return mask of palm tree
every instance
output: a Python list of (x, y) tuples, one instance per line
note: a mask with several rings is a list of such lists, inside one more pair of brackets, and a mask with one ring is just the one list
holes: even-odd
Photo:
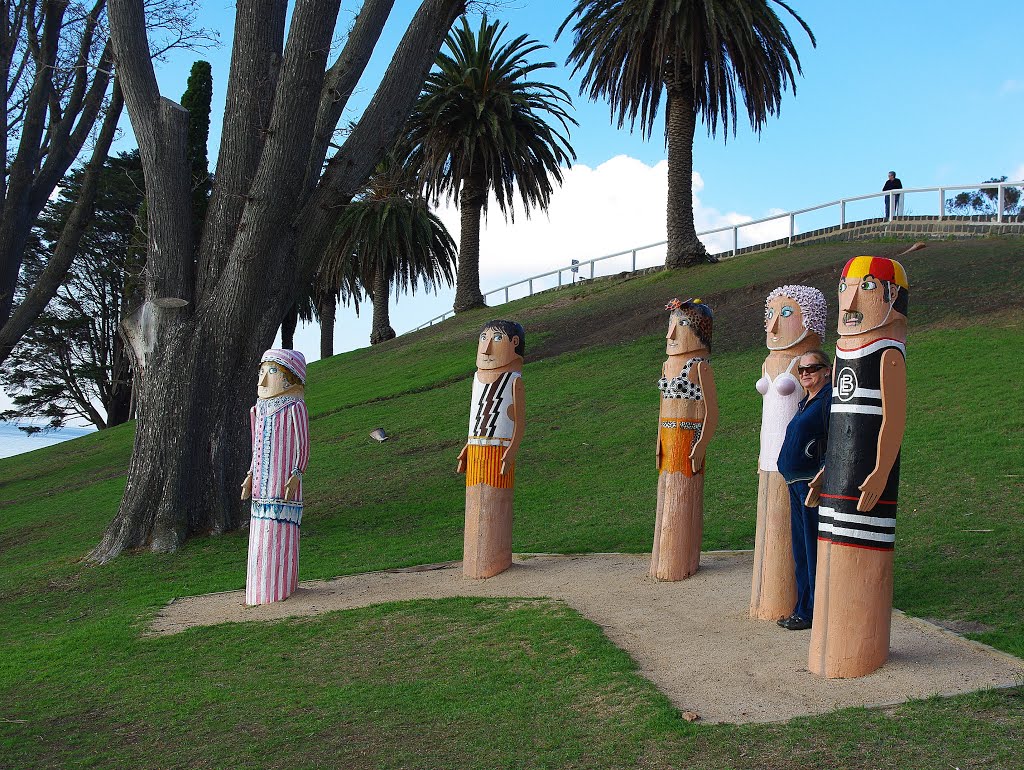
[[(395, 330), (390, 326), (388, 302), (392, 284), (400, 292), (414, 292), (418, 286), (430, 291), (443, 281), (449, 286), (453, 283), (457, 252), (456, 245), (441, 221), (428, 207), (415, 175), (391, 153), (379, 164), (363, 189), (342, 211), (336, 226), (334, 244), (319, 269), (316, 280), (320, 300), (338, 296), (355, 301), (357, 312), (360, 287), (373, 303), (373, 317), (370, 341), (371, 345), (395, 338)], [(317, 310), (323, 324), (324, 310)], [(325, 303), (314, 298), (318, 308)]]
[(502, 214), (513, 217), (513, 195), (517, 187), (527, 217), (532, 207), (547, 208), (555, 182), (562, 184), (562, 163), (568, 168), (576, 156), (568, 141), (569, 124), (577, 125), (567, 111), (572, 102), (564, 89), (528, 79), (537, 71), (555, 67), (554, 62), (528, 63), (527, 57), (546, 47), (522, 35), (504, 44), (501, 39), (508, 25), (488, 22), (485, 14), (475, 34), (465, 18), (447, 37), (446, 48), (436, 58), (436, 69), (429, 74), (411, 120), (408, 139), (413, 148), (411, 159), (429, 196), (436, 200), (441, 194), (457, 200), (461, 216), (458, 273), (454, 310), (458, 312), (485, 305), (479, 282), (479, 242), (481, 213), (486, 213), (489, 194), (492, 190)]
[[(282, 341), (294, 338), (285, 336), (286, 332), (293, 334), (299, 320), (307, 324), (317, 321), (320, 328), (320, 358), (325, 359), (334, 355), (334, 332), (337, 303), (353, 301), (358, 315), (358, 294), (360, 290), (354, 274), (348, 278), (350, 283), (340, 286), (330, 284), (328, 277), (318, 270), (304, 293), (290, 309), (282, 325)], [(292, 345), (282, 344), (286, 348)]]
[(606, 97), (619, 127), (639, 121), (642, 135), (651, 136), (663, 92), (667, 95), (665, 126), (668, 154), (667, 267), (689, 266), (709, 258), (695, 232), (692, 207), (693, 140), (698, 116), (713, 137), (720, 122), (727, 139), (730, 122), (735, 136), (738, 95), (757, 133), (769, 117), (779, 112), (782, 94), (791, 85), (795, 95), (795, 72), (803, 74), (793, 39), (771, 5), (778, 5), (796, 20), (816, 46), (814, 35), (800, 16), (782, 0), (579, 0), (558, 30), (556, 39), (573, 20), (574, 45), (565, 63), (573, 65), (573, 74), (584, 71), (580, 91), (593, 100)]

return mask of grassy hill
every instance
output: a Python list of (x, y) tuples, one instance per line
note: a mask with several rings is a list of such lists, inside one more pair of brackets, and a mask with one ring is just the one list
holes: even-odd
[[(598, 628), (562, 605), (468, 599), (394, 604), (279, 623), (223, 625), (159, 639), (140, 635), (155, 611), (172, 597), (239, 588), (244, 584), (246, 534), (193, 539), (176, 555), (130, 554), (100, 568), (80, 561), (116, 511), (131, 447), (131, 425), (0, 462), (0, 766), (277, 767), (885, 767), (1024, 767), (1024, 694), (1018, 689), (923, 701), (885, 710), (853, 709), (776, 726), (690, 726)], [(818, 245), (746, 256), (714, 266), (595, 281), (464, 316), (377, 347), (344, 354), (310, 366), (308, 389), (313, 444), (307, 481), (300, 578), (306, 579), (460, 558), (464, 489), (453, 467), (464, 437), (477, 328), (493, 315), (519, 319), (527, 328), (527, 434), (517, 464), (515, 550), (523, 552), (649, 551), (651, 546), (656, 485), (653, 456), (665, 300), (699, 295), (715, 309), (714, 364), (722, 414), (719, 432), (709, 450), (704, 549), (749, 548), (753, 541), (760, 398), (752, 387), (765, 353), (760, 322), (765, 294), (780, 283), (807, 283), (823, 289), (835, 318), (835, 287), (840, 265), (856, 253), (895, 254), (905, 243)], [(1024, 657), (1024, 534), (1020, 525), (1024, 439), (1024, 243), (1019, 238), (937, 243), (902, 259), (910, 275), (909, 416), (903, 456), (894, 605), (912, 614), (936, 619), (1008, 652)], [(367, 434), (381, 425), (395, 438), (379, 446)]]

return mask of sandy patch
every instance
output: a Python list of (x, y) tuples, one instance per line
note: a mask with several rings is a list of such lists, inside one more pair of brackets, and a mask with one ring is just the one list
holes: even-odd
[(383, 602), (458, 596), (505, 597), (550, 597), (561, 600), (600, 626), (611, 641), (631, 654), (641, 670), (681, 711), (696, 711), (705, 722), (771, 722), (848, 707), (885, 705), (937, 695), (949, 695), (1021, 683), (1024, 661), (900, 612), (893, 612), (890, 662), (871, 675), (855, 680), (823, 680), (806, 671), (809, 632), (786, 632), (774, 623), (748, 619), (752, 562), (751, 552), (703, 553), (699, 573), (678, 583), (658, 583), (647, 577), (649, 555), (618, 554), (518, 556), (509, 571), (487, 580), (465, 579), (457, 562), (425, 569), (366, 573), (329, 580), (304, 582), (288, 601), (246, 608), (243, 590), (176, 599), (160, 612), (151, 626), (152, 633), (171, 634), (193, 627), (229, 622), (266, 621), (360, 607)]

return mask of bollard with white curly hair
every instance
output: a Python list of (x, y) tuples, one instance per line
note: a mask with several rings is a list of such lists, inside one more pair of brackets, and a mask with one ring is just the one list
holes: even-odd
[(793, 611), (797, 597), (794, 556), (792, 548), (789, 489), (776, 464), (787, 428), (804, 394), (794, 370), (802, 354), (821, 347), (825, 335), (827, 308), (824, 294), (816, 288), (802, 285), (784, 285), (768, 294), (765, 305), (764, 326), (769, 353), (762, 366), (761, 376), (754, 385), (763, 398), (758, 469), (759, 481), (750, 618), (772, 620), (786, 617)]

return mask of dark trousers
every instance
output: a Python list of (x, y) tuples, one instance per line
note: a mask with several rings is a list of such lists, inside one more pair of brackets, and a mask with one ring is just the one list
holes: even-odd
[(895, 216), (899, 206), (900, 195), (891, 196), (887, 194), (884, 199), (885, 205), (885, 218), (886, 220), (890, 219), (890, 206), (891, 204), (895, 207), (892, 212), (892, 216)]
[(797, 602), (793, 614), (804, 619), (811, 620), (813, 615), (818, 526), (818, 507), (807, 507), (804, 502), (809, 491), (808, 481), (796, 481), (788, 484), (790, 498), (791, 516), (792, 547), (796, 571)]

